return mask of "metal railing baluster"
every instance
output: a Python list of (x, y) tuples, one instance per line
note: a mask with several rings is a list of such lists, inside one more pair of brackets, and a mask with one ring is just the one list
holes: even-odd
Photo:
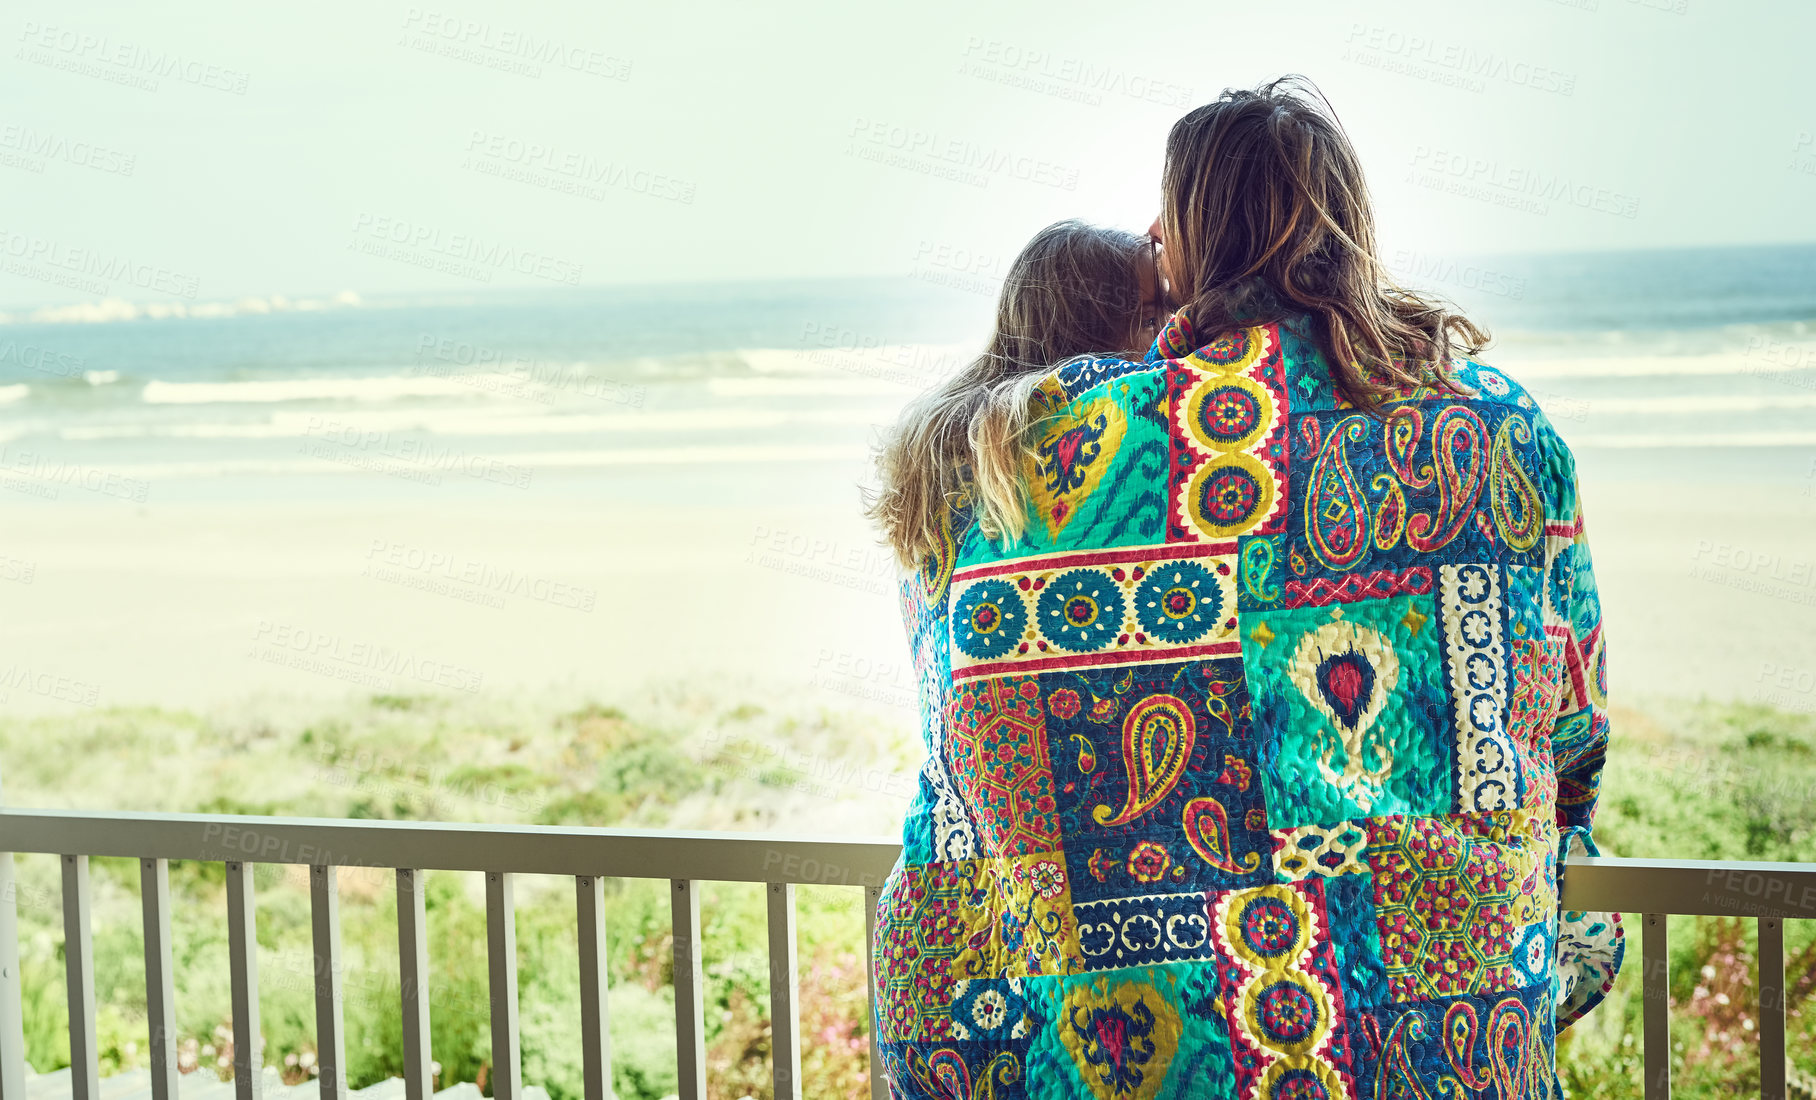
[(1642, 916), (1642, 977), (1644, 1056), (1644, 1093), (1646, 1100), (1671, 1100), (1671, 1049), (1669, 1015), (1669, 974), (1667, 914), (1647, 913)]
[(520, 1100), (522, 1088), (520, 1042), (517, 995), (517, 971), (513, 879), (512, 873), (487, 872), (487, 924), (492, 1060), (491, 1094), (494, 1100)]
[(603, 879), (597, 876), (576, 876), (581, 1029), (585, 1100), (610, 1100), (613, 1094), (609, 1029), (607, 943), (603, 909)]
[(698, 880), (674, 879), (671, 883), (671, 908), (673, 935), (672, 953), (676, 1018), (678, 1093), (680, 1100), (706, 1100), (702, 954)]
[(342, 995), (343, 991), (338, 884), (338, 870), (335, 866), (317, 864), (310, 868), (313, 966), (316, 1024), (316, 1060), (321, 1100), (347, 1100)]
[(84, 855), (63, 855), (62, 860), (62, 900), (65, 941), (65, 964), (68, 999), (68, 1031), (70, 1044), (71, 1100), (100, 1100), (92, 940), (90, 915), (91, 901), (88, 857)]
[(259, 1100), (263, 1090), (262, 1038), (259, 1013), (256, 926), (256, 902), (253, 876), (254, 864), (241, 861), (229, 861), (225, 864), (228, 901), (229, 955), (232, 1011), (234, 1084), (236, 1100)]
[(22, 996), (18, 950), (16, 867), (14, 855), (11, 851), (0, 853), (0, 1100), (26, 1100), (25, 1070), (27, 1065), (24, 1037)]
[(396, 870), (397, 911), (398, 915), (400, 998), (404, 1047), (403, 1056), (406, 1100), (426, 1100), (433, 1094), (429, 985), (429, 971), (423, 870), (405, 868)]
[(868, 1049), (871, 1100), (890, 1100), (880, 1055), (880, 1042), (881, 1020), (877, 1011), (877, 995), (874, 962), (876, 950), (875, 932), (877, 911), (880, 903), (881, 885), (865, 887), (866, 908), (865, 913), (866, 948), (864, 966), (871, 1024)]
[(25, 1079), (26, 1059), (23, 1022), (23, 1009), (18, 948), (16, 867), (14, 855), (11, 851), (0, 853), (0, 1100), (27, 1100)]
[(174, 974), (171, 935), (168, 860), (152, 858), (140, 860), (143, 938), (152, 1100), (177, 1100), (179, 1071), (176, 1053), (176, 1028), (174, 1012)]
[(776, 1100), (801, 1100), (801, 1045), (799, 1031), (799, 985), (795, 895), (794, 883), (779, 882), (768, 885), (768, 941), (772, 1052), (772, 1078)]
[(1784, 1100), (1787, 1094), (1787, 1080), (1784, 923), (1781, 919), (1765, 917), (1758, 920), (1758, 973), (1759, 1029), (1762, 1100)]

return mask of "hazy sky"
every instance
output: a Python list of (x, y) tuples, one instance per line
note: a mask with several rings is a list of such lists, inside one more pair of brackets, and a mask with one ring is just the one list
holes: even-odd
[(855, 3), (535, 3), (337, 0), (285, 5), (178, 2), (8, 5), (0, 65), (0, 308), (120, 297), (140, 301), (624, 282), (904, 274), (928, 260), (992, 275), (1040, 225), (1074, 214), (1140, 229), (1155, 211), (1163, 137), (1175, 117), (1221, 90), (1295, 70), (1313, 77), (1335, 103), (1368, 165), (1389, 260), (1417, 253), (1563, 250), (1816, 240), (1816, 7), (1803, 0), (1475, 0), (1037, 4), (915, 3), (891, 12)]

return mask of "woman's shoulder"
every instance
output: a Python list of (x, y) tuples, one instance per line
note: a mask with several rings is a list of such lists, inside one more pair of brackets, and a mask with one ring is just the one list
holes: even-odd
[(1580, 403), (1530, 390), (1505, 369), (1470, 358), (1459, 357), (1452, 361), (1451, 376), (1465, 389), (1469, 400), (1494, 408), (1504, 417), (1518, 417), (1526, 422), (1543, 448), (1569, 455), (1569, 449), (1557, 429), (1556, 420), (1560, 415), (1566, 419), (1581, 419)]
[(1470, 358), (1453, 359), (1450, 374), (1465, 394), (1436, 393), (1425, 400), (1465, 401), (1477, 411), (1486, 430), (1481, 443), (1493, 452), (1511, 454), (1542, 491), (1548, 515), (1567, 515), (1573, 510), (1576, 458), (1553, 416), (1582, 419), (1576, 405), (1550, 394), (1533, 393), (1505, 369)]
[(1503, 405), (1528, 411), (1538, 411), (1538, 403), (1534, 395), (1507, 371), (1472, 358), (1455, 357), (1450, 361), (1448, 375), (1468, 392), (1464, 395), (1486, 404)]

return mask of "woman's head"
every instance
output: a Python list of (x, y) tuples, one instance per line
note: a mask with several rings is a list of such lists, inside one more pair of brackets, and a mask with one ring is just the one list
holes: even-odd
[(1041, 230), (1021, 251), (1006, 274), (998, 301), (996, 324), (985, 353), (910, 405), (880, 450), (878, 462), (882, 485), (869, 510), (903, 561), (915, 564), (940, 542), (948, 508), (961, 497), (969, 498), (983, 532), (992, 537), (1018, 539), (1025, 525), (1025, 490), (1020, 479), (1024, 437), (1033, 417), (1031, 397), (1035, 384), (1055, 364), (1083, 354), (1141, 358), (1167, 315), (1151, 237), (1068, 219)]
[(1286, 77), (1252, 91), (1232, 90), (1178, 120), (1167, 138), (1160, 220), (1163, 274), (1197, 331), (1204, 336), (1231, 325), (1279, 320), (1288, 312), (1308, 313), (1346, 398), (1371, 410), (1395, 386), (1445, 384), (1452, 346), (1473, 353), (1488, 337), (1464, 317), (1395, 287), (1377, 258), (1372, 210), (1359, 158), (1326, 100), (1302, 78)]

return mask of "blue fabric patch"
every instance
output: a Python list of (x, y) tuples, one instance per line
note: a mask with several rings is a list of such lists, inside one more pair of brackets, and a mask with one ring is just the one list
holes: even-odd
[[(1078, 357), (1063, 363), (1054, 370), (1054, 376), (1069, 398), (1074, 398), (1107, 381), (1153, 370), (1156, 359), (1151, 358), (1143, 361), (1129, 361), (1112, 358)], [(1150, 348), (1149, 356), (1154, 356), (1154, 350)]]
[(1040, 674), (1048, 747), (1073, 903), (1273, 882), (1269, 828), (1249, 720), (1249, 706), (1239, 661), (1221, 660)]
[(1214, 953), (1208, 927), (1206, 896), (1202, 891), (1182, 894), (1159, 894), (1076, 903), (1074, 907), (1086, 968), (1092, 970), (1213, 958)]
[(973, 1041), (1010, 1044), (1025, 1038), (1034, 1021), (1029, 1018), (1029, 1005), (1023, 993), (1021, 979), (959, 979), (954, 984), (950, 1013), (954, 1033)]
[(880, 1051), (894, 1100), (952, 1100), (956, 1097), (998, 1100), (1044, 1100), (1049, 1094), (1044, 1090), (1032, 1099), (1027, 1089), (1027, 1038), (1005, 1043), (969, 1041), (884, 1043)]

